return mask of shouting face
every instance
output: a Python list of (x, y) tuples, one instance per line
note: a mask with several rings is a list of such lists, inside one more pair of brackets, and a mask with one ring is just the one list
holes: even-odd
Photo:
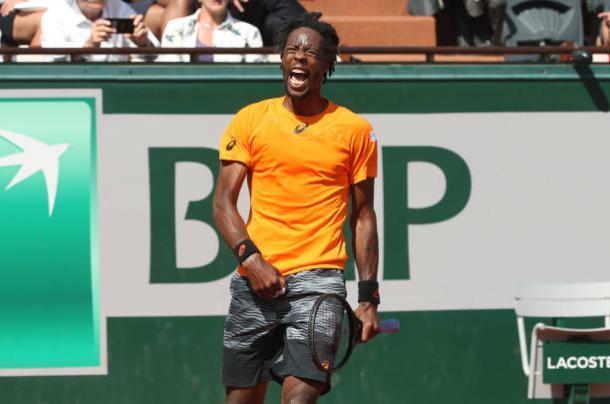
[(323, 46), (323, 38), (321, 34), (314, 30), (309, 28), (301, 27), (291, 32), (282, 51), (282, 68), (286, 89), (287, 95), (293, 98), (301, 99), (311, 95), (319, 96), (322, 82), (325, 74), (328, 70), (330, 65), (329, 61), (325, 58), (322, 52)]

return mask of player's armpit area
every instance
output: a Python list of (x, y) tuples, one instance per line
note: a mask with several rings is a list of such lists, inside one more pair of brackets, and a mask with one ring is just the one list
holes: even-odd
[(229, 200), (236, 201), (240, 190), (248, 171), (247, 166), (241, 162), (228, 160), (220, 160), (220, 172), (218, 178), (215, 196), (215, 205), (217, 198), (220, 198), (229, 196)]

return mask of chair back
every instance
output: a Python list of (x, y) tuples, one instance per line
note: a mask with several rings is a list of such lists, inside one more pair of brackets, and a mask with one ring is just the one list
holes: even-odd
[(582, 46), (584, 42), (583, 21), (580, 0), (507, 0), (505, 17), (502, 34), (505, 46), (556, 46), (567, 41), (572, 42), (577, 46)]

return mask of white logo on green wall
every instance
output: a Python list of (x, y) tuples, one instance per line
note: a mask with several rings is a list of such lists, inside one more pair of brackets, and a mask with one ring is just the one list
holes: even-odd
[(610, 369), (610, 356), (605, 356), (601, 355), (599, 356), (571, 356), (567, 357), (561, 356), (555, 360), (552, 358), (547, 358), (547, 369), (551, 370), (560, 369)]
[(52, 216), (57, 190), (57, 185), (59, 177), (59, 157), (69, 148), (68, 144), (49, 145), (27, 136), (20, 134), (4, 130), (0, 130), (0, 137), (2, 137), (21, 149), (23, 151), (4, 157), (0, 157), (0, 167), (11, 166), (20, 166), (19, 170), (4, 190), (9, 190), (9, 189), (39, 172), (43, 174), (45, 179), (48, 197), (49, 216)]
[(2, 228), (0, 243), (3, 252), (0, 257), (0, 375), (27, 374), (84, 374), (101, 372), (100, 328), (98, 302), (98, 254), (96, 155), (96, 97), (54, 97), (4, 98), (0, 90), (0, 221)]
[(543, 379), (544, 383), (575, 384), (581, 383), (585, 384), (594, 383), (610, 383), (610, 341), (548, 341), (544, 343), (544, 364)]

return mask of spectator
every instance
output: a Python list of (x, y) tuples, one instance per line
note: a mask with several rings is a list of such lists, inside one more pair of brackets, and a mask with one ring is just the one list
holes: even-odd
[(450, 22), (451, 28), (455, 23), (455, 42), (460, 46), (502, 46), (502, 27), (504, 20), (506, 0), (461, 0), (453, 2), (438, 0), (409, 0), (407, 7), (409, 14), (415, 16), (436, 16), (438, 27), (440, 10), (444, 10), (450, 14), (454, 14), (455, 22)]
[(605, 11), (598, 14), (599, 19), (600, 18), (601, 22), (600, 26), (599, 45), (606, 46), (610, 45), (610, 11)]
[(249, 23), (257, 27), (262, 32), (264, 46), (273, 46), (275, 42), (275, 37), (279, 28), (286, 19), (298, 16), (302, 14), (306, 11), (300, 3), (296, 0), (232, 0), (232, 6), (231, 11), (236, 18)]
[[(161, 47), (170, 47), (200, 48), (209, 47), (239, 47), (254, 48), (262, 46), (262, 40), (259, 30), (246, 22), (235, 20), (228, 11), (228, 0), (201, 0), (201, 6), (194, 14), (173, 20), (169, 22), (162, 37)], [(218, 62), (261, 62), (265, 59), (262, 55), (209, 54), (198, 56), (197, 61)], [(161, 55), (157, 61), (189, 61), (189, 55)]]
[[(41, 27), (41, 41), (42, 47), (52, 48), (57, 47), (63, 48), (86, 47), (95, 47), (110, 48), (158, 46), (158, 41), (143, 22), (143, 15), (136, 15), (135, 11), (121, 0), (66, 0), (54, 2), (45, 13), (42, 18)], [(108, 18), (133, 18), (134, 32), (130, 34), (117, 34)], [(87, 55), (82, 58), (89, 61), (129, 61), (129, 55)], [(52, 60), (65, 59), (65, 56), (53, 56)]]
[(35, 47), (40, 46), (40, 23), (43, 13), (40, 9), (36, 8), (32, 10), (27, 10), (19, 11), (14, 9), (16, 4), (24, 2), (26, 0), (5, 0), (0, 8), (0, 31), (2, 34), (2, 45), (13, 47), (21, 45), (27, 45)]
[(504, 4), (504, 0), (462, 0), (463, 7), (458, 7), (458, 17), (457, 21), (458, 35), (458, 46), (490, 46), (494, 37), (494, 29), (488, 15), (487, 8), (489, 7), (490, 11)]
[(144, 15), (144, 22), (157, 38), (161, 38), (163, 32), (167, 24), (170, 20), (186, 16), (194, 12), (196, 7), (194, 1), (188, 0), (124, 0), (139, 14)]

